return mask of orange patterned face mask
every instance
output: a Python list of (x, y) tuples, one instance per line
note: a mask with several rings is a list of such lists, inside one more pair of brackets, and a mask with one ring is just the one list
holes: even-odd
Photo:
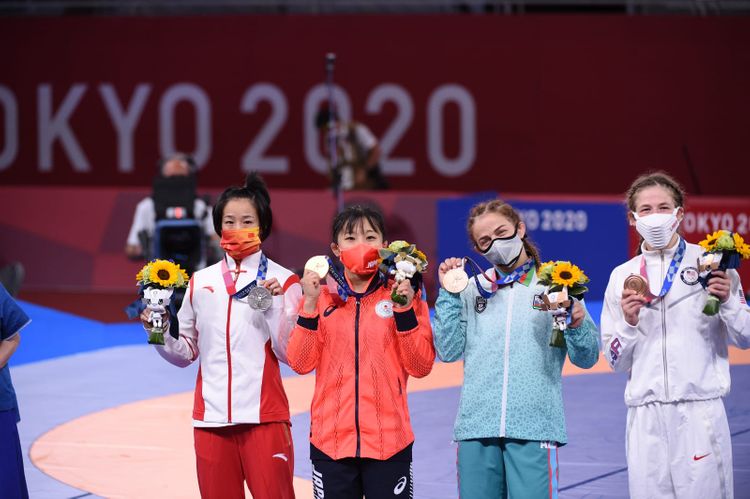
[(232, 229), (222, 229), (222, 236), (220, 244), (223, 250), (231, 257), (236, 260), (241, 260), (254, 253), (260, 249), (261, 242), (259, 236), (259, 227), (252, 228)]
[(378, 248), (362, 243), (347, 249), (341, 250), (340, 255), (341, 263), (350, 271), (359, 275), (373, 275), (378, 269), (378, 263), (379, 259)]

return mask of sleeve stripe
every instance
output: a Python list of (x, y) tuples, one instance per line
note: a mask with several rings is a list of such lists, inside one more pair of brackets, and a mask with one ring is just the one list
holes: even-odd
[(300, 277), (295, 274), (293, 274), (288, 277), (283, 286), (283, 292), (285, 293), (288, 289), (290, 287), (294, 284), (300, 282)]

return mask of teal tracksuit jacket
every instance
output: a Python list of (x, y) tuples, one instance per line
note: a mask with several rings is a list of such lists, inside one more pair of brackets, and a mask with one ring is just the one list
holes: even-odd
[[(454, 440), (500, 437), (526, 440), (549, 441), (565, 444), (567, 440), (561, 385), (561, 373), (566, 354), (578, 367), (589, 368), (597, 362), (599, 351), (599, 333), (588, 312), (580, 327), (565, 331), (567, 348), (550, 347), (549, 342), (553, 325), (551, 314), (533, 308), (534, 296), (543, 292), (545, 287), (539, 284), (534, 267), (521, 281), (501, 288), (484, 303), (473, 279), (462, 293), (454, 294), (441, 288), (436, 303), (433, 327), (434, 341), (439, 358), (447, 363), (464, 358), (464, 379), (454, 431)], [(489, 291), (491, 285), (480, 275), (479, 283)]]

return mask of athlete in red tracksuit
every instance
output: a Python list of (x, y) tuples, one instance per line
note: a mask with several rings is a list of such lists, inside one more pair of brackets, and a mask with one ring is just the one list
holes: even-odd
[[(194, 273), (179, 313), (179, 339), (165, 334), (165, 345), (156, 347), (160, 355), (173, 364), (184, 367), (199, 358), (200, 364), (196, 384), (193, 414), (198, 480), (202, 497), (213, 499), (244, 498), (244, 481), (255, 499), (294, 498), (293, 481), (294, 456), (290, 432), (289, 406), (281, 381), (278, 359), (286, 362), (286, 347), (290, 332), (296, 320), (302, 290), (296, 275), (267, 258), (260, 250), (260, 242), (270, 233), (272, 218), (268, 193), (260, 177), (250, 174), (244, 187), (230, 187), (219, 198), (214, 209), (214, 225), (226, 254), (220, 262)], [(252, 308), (252, 295), (245, 296), (256, 284), (271, 292), (266, 301), (271, 307)]]
[(408, 299), (403, 308), (393, 304), (385, 276), (377, 271), (378, 250), (385, 243), (382, 216), (372, 209), (355, 206), (345, 209), (334, 221), (332, 249), (345, 266), (344, 276), (339, 275), (346, 297), (343, 301), (337, 291), (321, 285), (319, 275), (307, 270), (302, 280), (304, 299), (299, 318), (288, 345), (289, 365), (300, 374), (316, 370), (316, 385), (312, 404), (310, 433), (314, 494), (315, 498), (358, 499), (413, 498), (413, 482), (411, 469), (413, 434), (411, 427), (406, 393), (408, 376), (425, 377), (431, 370), (435, 355), (427, 305), (405, 279), (397, 290)]

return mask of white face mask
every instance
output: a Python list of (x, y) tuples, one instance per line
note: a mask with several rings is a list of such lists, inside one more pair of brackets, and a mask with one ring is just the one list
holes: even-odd
[(658, 213), (640, 216), (633, 212), (633, 215), (636, 221), (636, 229), (650, 247), (657, 250), (665, 248), (669, 243), (676, 232), (680, 222), (676, 216), (679, 208), (677, 208), (671, 213)]
[(502, 266), (506, 267), (511, 266), (517, 261), (520, 256), (523, 246), (523, 241), (517, 234), (517, 229), (513, 236), (506, 238), (497, 238), (492, 241), (488, 249), (482, 252), (483, 256), (494, 265)]

